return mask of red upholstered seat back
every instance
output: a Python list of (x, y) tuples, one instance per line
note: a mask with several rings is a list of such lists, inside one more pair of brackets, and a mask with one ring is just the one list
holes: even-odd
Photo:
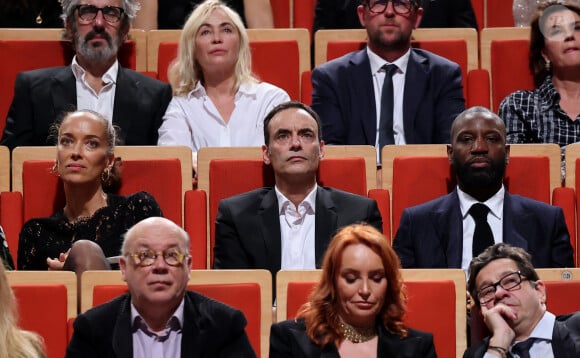
[[(43, 68), (59, 66), (65, 66), (70, 64), (74, 55), (74, 51), (69, 41), (49, 40), (0, 40), (0, 54), (2, 54), (2, 66), (0, 66), (0, 105), (0, 133), (3, 132), (8, 111), (13, 98), (16, 77), (19, 72)], [(123, 45), (119, 53), (119, 60), (122, 66), (133, 69), (136, 69), (136, 56), (135, 43), (132, 41), (126, 41)]]
[(509, 39), (507, 40), (495, 40), (491, 41), (491, 81), (494, 111), (497, 111), (502, 100), (511, 93), (517, 90), (529, 90), (534, 89), (534, 85), (533, 76), (529, 69), (528, 63), (529, 47), (529, 39)]
[[(413, 328), (433, 333), (438, 357), (456, 357), (455, 344), (456, 340), (455, 335), (456, 314), (455, 309), (456, 296), (454, 281), (406, 281), (405, 284), (408, 296), (407, 311), (405, 318), (405, 324)], [(317, 282), (289, 282), (287, 290), (287, 319), (293, 319), (302, 305), (308, 301), (308, 296), (315, 286)]]
[[(273, 40), (271, 41), (250, 41), (250, 47), (252, 54), (252, 70), (259, 79), (284, 89), (293, 100), (300, 100), (300, 94), (299, 48), (296, 40)], [(159, 46), (158, 55), (158, 78), (163, 81), (168, 82), (167, 71), (172, 61), (176, 58), (178, 46), (177, 42), (161, 42)]]
[[(423, 203), (446, 194), (453, 190), (456, 184), (455, 176), (447, 157), (426, 157), (416, 156), (414, 157), (398, 157), (394, 159), (393, 166), (392, 208), (393, 222), (393, 233), (398, 229), (402, 212), (405, 208)], [(532, 198), (550, 204), (550, 193), (549, 158), (542, 156), (511, 156), (504, 178), (504, 184), (509, 192)], [(533, 180), (530, 179), (530, 173), (534, 173)]]
[[(142, 191), (147, 191), (157, 200), (165, 216), (181, 226), (181, 215), (182, 199), (181, 165), (179, 159), (149, 159), (147, 160), (124, 160), (122, 166), (122, 184), (119, 195), (127, 195)], [(64, 207), (64, 194), (62, 184), (59, 179), (49, 172), (55, 161), (41, 160), (43, 161), (25, 161), (23, 165), (23, 198), (24, 220), (40, 217), (47, 217)]]
[(68, 342), (67, 303), (67, 290), (65, 285), (61, 284), (15, 284), (11, 286), (14, 292), (18, 306), (19, 321), (18, 323), (21, 328), (38, 333), (44, 340), (48, 357), (64, 357)]
[(513, 1), (499, 0), (486, 0), (485, 4), (487, 8), (485, 12), (487, 15), (487, 20), (486, 27), (513, 27), (514, 25), (513, 15), (512, 8)]
[(546, 285), (547, 297), (547, 310), (557, 315), (572, 313), (580, 310), (580, 300), (576, 299), (576, 298), (580, 297), (580, 281), (543, 281)]
[(288, 28), (292, 27), (290, 24), (291, 15), (290, 8), (290, 4), (291, 4), (290, 0), (270, 0), (270, 4), (272, 9), (272, 13), (274, 22), (274, 28)]
[[(265, 165), (261, 159), (217, 159), (210, 162), (209, 176), (210, 188), (209, 198), (210, 212), (210, 267), (213, 267), (213, 249), (215, 242), (215, 228), (214, 224), (219, 203), (222, 199), (258, 188), (274, 186), (274, 175), (271, 166)], [(317, 178), (319, 185), (330, 187), (366, 196), (367, 191), (365, 162), (363, 158), (326, 158), (320, 162)]]
[[(186, 289), (194, 291), (241, 310), (244, 314), (248, 322), (246, 328), (246, 332), (253, 347), (256, 352), (257, 356), (260, 356), (261, 301), (261, 293), (260, 286), (256, 283), (237, 283), (233, 284), (212, 284), (188, 285)], [(127, 286), (123, 285), (99, 285), (94, 287), (93, 292), (93, 306), (97, 306), (123, 294), (128, 292)]]

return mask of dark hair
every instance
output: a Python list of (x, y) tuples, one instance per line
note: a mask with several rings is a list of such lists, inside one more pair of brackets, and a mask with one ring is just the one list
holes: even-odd
[(268, 147), (270, 138), (269, 128), (269, 124), (275, 115), (284, 110), (293, 108), (305, 110), (315, 121), (317, 125), (318, 133), (318, 137), (320, 141), (322, 137), (321, 127), (321, 123), (320, 118), (316, 112), (309, 106), (297, 101), (287, 101), (276, 106), (267, 114), (264, 120), (263, 126), (264, 134), (264, 143)]
[(547, 69), (546, 64), (542, 52), (545, 46), (545, 38), (542, 32), (543, 27), (549, 15), (555, 12), (562, 10), (562, 7), (570, 10), (580, 15), (580, 5), (570, 0), (551, 0), (539, 5), (537, 10), (531, 22), (529, 57), (529, 66), (534, 78), (534, 84), (539, 87), (544, 81), (547, 76), (551, 75), (551, 68)]
[[(468, 269), (469, 277), (467, 289), (474, 299), (476, 296), (476, 280), (477, 276), (482, 269), (494, 260), (506, 258), (515, 262), (521, 274), (531, 281), (535, 281), (539, 280), (539, 276), (535, 270), (531, 261), (531, 255), (523, 249), (504, 243), (498, 243), (489, 247), (478, 256), (472, 259)], [(475, 299), (476, 304), (479, 305), (479, 300)]]

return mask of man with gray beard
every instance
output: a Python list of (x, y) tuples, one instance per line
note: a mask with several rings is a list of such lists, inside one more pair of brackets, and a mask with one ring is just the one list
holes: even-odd
[(461, 113), (453, 122), (451, 129), (451, 144), (447, 146), (447, 154), (456, 175), (457, 188), (449, 194), (420, 205), (405, 209), (393, 245), (404, 268), (461, 268), (467, 271), (470, 261), (487, 247), (501, 241), (524, 249), (531, 255), (533, 264), (536, 268), (557, 267), (573, 267), (573, 255), (569, 235), (561, 208), (516, 195), (508, 194), (503, 184), (503, 178), (509, 159), (510, 146), (506, 144), (506, 131), (504, 123), (495, 113), (483, 107), (473, 107)]
[(34, 146), (47, 145), (50, 125), (64, 112), (76, 109), (89, 109), (102, 114), (120, 128), (120, 145), (156, 145), (159, 126), (172, 95), (171, 89), (169, 85), (134, 71), (121, 67), (117, 59), (118, 50), (128, 35), (132, 20), (139, 9), (139, 3), (135, 0), (61, 0), (65, 28), (63, 38), (71, 40), (76, 53), (70, 66), (34, 70), (20, 73), (16, 80), (13, 100), (6, 121), (6, 126), (0, 144), (7, 146), (11, 149), (17, 146)]

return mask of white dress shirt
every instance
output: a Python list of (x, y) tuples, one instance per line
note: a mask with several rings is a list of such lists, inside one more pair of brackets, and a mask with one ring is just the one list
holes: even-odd
[(224, 120), (202, 85), (198, 82), (195, 88), (186, 95), (173, 97), (163, 118), (163, 122), (159, 130), (158, 145), (184, 145), (190, 147), (194, 153), (203, 147), (244, 146), (260, 146), (264, 143), (263, 122), (266, 115), (273, 107), (290, 99), (287, 93), (283, 90), (266, 82), (256, 83), (243, 83), (235, 96), (235, 106), (228, 122)]
[(71, 68), (76, 80), (77, 106), (78, 111), (88, 109), (99, 113), (112, 122), (113, 117), (116, 82), (119, 65), (117, 59), (114, 63), (103, 75), (102, 80), (105, 84), (98, 94), (88, 83), (86, 79), (86, 72), (78, 63), (75, 56), (72, 61)]
[[(393, 98), (394, 102), (393, 115), (393, 122), (394, 140), (395, 144), (406, 144), (403, 117), (403, 104), (405, 80), (406, 71), (410, 55), (410, 48), (405, 54), (393, 62), (398, 68), (394, 73), (392, 77), (393, 83)], [(373, 81), (374, 92), (376, 111), (376, 135), (375, 146), (377, 149), (377, 160), (379, 157), (379, 134), (381, 103), (381, 94), (385, 76), (385, 72), (383, 66), (390, 63), (380, 57), (367, 47), (367, 54), (369, 59)]]
[(289, 200), (275, 186), (275, 192), (278, 199), (281, 240), (281, 248), (282, 254), (281, 265), (281, 269), (316, 269), (315, 254), (315, 213), (317, 185), (314, 187), (301, 203), (297, 207)]
[[(469, 264), (473, 258), (473, 253), (472, 249), (473, 243), (473, 236), (475, 228), (475, 222), (469, 211), (472, 205), (480, 202), (457, 187), (457, 191), (459, 199), (460, 208), (463, 220), (463, 242), (462, 261), (461, 268), (467, 272)], [(505, 192), (503, 185), (493, 196), (483, 203), (490, 209), (487, 218), (488, 223), (492, 231), (495, 243), (503, 242), (503, 208)]]

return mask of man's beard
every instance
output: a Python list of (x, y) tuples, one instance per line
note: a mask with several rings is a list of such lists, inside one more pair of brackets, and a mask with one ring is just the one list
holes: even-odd
[[(121, 41), (119, 35), (114, 41), (110, 34), (103, 30), (98, 32), (94, 30), (90, 32), (83, 38), (77, 32), (75, 36), (75, 49), (77, 54), (89, 61), (97, 63), (105, 63), (111, 60), (111, 58), (116, 57)], [(93, 46), (88, 42), (97, 35), (100, 35), (107, 43), (106, 47), (102, 45), (98, 46)]]
[(490, 160), (488, 167), (482, 168), (474, 168), (470, 166), (470, 163), (461, 164), (454, 155), (452, 158), (452, 162), (458, 181), (462, 186), (464, 191), (469, 191), (469, 189), (476, 190), (495, 186), (502, 182), (505, 172), (507, 164), (505, 160), (497, 161)]

